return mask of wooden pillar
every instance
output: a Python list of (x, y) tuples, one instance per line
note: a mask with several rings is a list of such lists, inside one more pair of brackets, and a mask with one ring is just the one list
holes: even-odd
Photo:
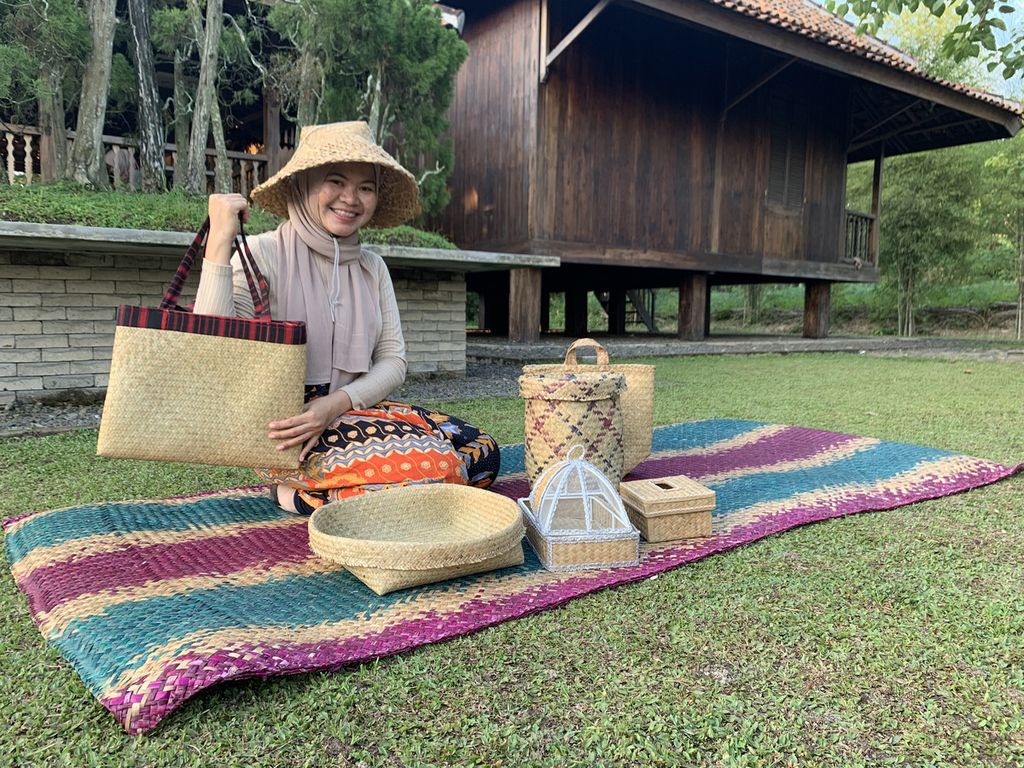
[(281, 149), (280, 118), (280, 99), (276, 90), (268, 86), (264, 91), (263, 97), (264, 117), (263, 115), (264, 151), (267, 157), (267, 179), (281, 169), (280, 153)]
[(710, 331), (711, 323), (711, 291), (709, 286), (706, 290), (706, 296), (704, 310), (704, 337), (706, 338), (711, 335)]
[(579, 338), (588, 336), (588, 291), (581, 289), (565, 289), (565, 329), (566, 335)]
[(611, 288), (609, 292), (608, 307), (607, 311), (608, 315), (608, 333), (616, 335), (621, 335), (625, 333), (625, 314), (626, 294), (625, 289), (619, 288)]
[(546, 290), (542, 290), (541, 296), (540, 313), (540, 329), (542, 333), (550, 331), (550, 291)]
[(533, 267), (512, 269), (510, 272), (508, 337), (511, 342), (536, 342), (539, 338), (541, 315), (541, 269)]
[(872, 218), (869, 234), (868, 252), (872, 265), (877, 267), (879, 263), (880, 225), (880, 211), (883, 177), (882, 173), (884, 158), (884, 145), (880, 145), (876, 156), (874, 160), (872, 190), (871, 212)]
[(682, 340), (688, 340), (695, 341), (705, 339), (707, 331), (707, 312), (708, 300), (707, 277), (706, 273), (691, 272), (684, 275), (679, 285), (678, 322), (678, 337)]
[(807, 338), (824, 338), (828, 335), (830, 315), (830, 295), (831, 283), (827, 281), (808, 280), (805, 284), (805, 299), (803, 336)]
[(41, 179), (44, 183), (56, 180), (55, 156), (53, 140), (49, 129), (44, 129), (40, 136), (40, 163)]
[(494, 281), (488, 281), (485, 288), (483, 285), (480, 292), (481, 316), (480, 328), (487, 331), (496, 336), (507, 336), (509, 331), (509, 287), (507, 281), (499, 279)]

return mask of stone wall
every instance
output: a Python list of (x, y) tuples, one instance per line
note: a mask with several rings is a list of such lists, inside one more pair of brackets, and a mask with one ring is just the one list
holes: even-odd
[(391, 268), (391, 274), (400, 311), (407, 348), (407, 358), (410, 374), (451, 374), (464, 375), (466, 363), (466, 336), (465, 329), (466, 283), (464, 274), (420, 269)]
[[(116, 306), (123, 303), (156, 306), (181, 257), (0, 250), (0, 407), (15, 401), (65, 397), (74, 392), (97, 397), (107, 385)], [(410, 375), (460, 375), (465, 373), (465, 278), (461, 272), (392, 268), (392, 275), (402, 316)], [(183, 301), (191, 301), (199, 274), (192, 276)]]

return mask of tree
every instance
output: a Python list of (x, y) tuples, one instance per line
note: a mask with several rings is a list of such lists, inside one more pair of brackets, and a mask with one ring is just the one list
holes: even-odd
[(1010, 243), (1016, 258), (1016, 274), (1018, 291), (1016, 313), (1016, 340), (1024, 339), (1024, 144), (1019, 134), (1016, 138), (1002, 143), (1001, 150), (986, 161), (985, 168), (991, 172), (985, 176), (990, 188), (985, 199), (989, 205), (987, 210), (996, 228)]
[(839, 16), (850, 15), (856, 19), (858, 31), (873, 34), (882, 29), (886, 21), (907, 12), (915, 12), (920, 8), (939, 18), (951, 10), (957, 21), (942, 33), (940, 46), (945, 57), (956, 62), (972, 59), (986, 59), (989, 72), (1000, 70), (1003, 77), (1009, 79), (1024, 70), (1024, 31), (1014, 17), (1016, 6), (1007, 0), (997, 3), (992, 0), (931, 0), (924, 2), (917, 0), (826, 0), (825, 6)]
[(193, 101), (187, 69), (197, 42), (193, 37), (193, 25), (188, 11), (178, 7), (164, 7), (156, 10), (153, 15), (153, 41), (158, 51), (173, 58), (173, 95), (170, 103), (173, 111), (173, 128), (176, 156), (172, 181), (174, 189), (184, 189), (186, 172)]
[[(190, 135), (184, 189), (191, 194), (203, 194), (206, 190), (206, 151), (211, 124), (211, 110), (216, 107), (216, 79), (220, 39), (223, 28), (223, 0), (207, 0), (205, 28), (200, 36), (198, 28), (200, 69)], [(194, 16), (198, 14), (198, 0), (189, 0)]]
[(105, 165), (102, 139), (111, 68), (113, 39), (114, 35), (116, 0), (88, 0), (87, 9), (91, 40), (91, 47), (83, 76), (75, 139), (68, 169), (68, 176), (80, 184), (101, 189), (110, 187)]
[(141, 187), (144, 192), (160, 192), (166, 189), (164, 153), (164, 133), (162, 112), (160, 108), (153, 51), (151, 41), (149, 0), (128, 0), (128, 7), (131, 36), (131, 48), (136, 65), (138, 90), (140, 153)]
[(78, 92), (81, 69), (89, 48), (89, 30), (86, 15), (74, 0), (29, 0), (15, 5), (0, 5), (0, 25), (7, 33), (5, 42), (0, 43), (0, 110), (19, 122), (28, 123), (37, 122), (42, 132), (41, 152), (44, 170), (59, 178), (64, 175), (67, 161), (67, 140), (65, 94)]
[(961, 272), (965, 255), (976, 243), (979, 230), (976, 202), (981, 169), (974, 156), (959, 147), (896, 157), (886, 162), (883, 192), (880, 253), (881, 266), (888, 282), (896, 288), (898, 333), (902, 336), (914, 336), (916, 331), (914, 314), (921, 290), (930, 279), (951, 281)]
[[(269, 25), (296, 45), (296, 56), (292, 59), (297, 78), (296, 89), (281, 89), (284, 95), (294, 94), (287, 106), (296, 111), (301, 125), (306, 120), (321, 122), (361, 118), (369, 123), (375, 140), (388, 148), (418, 178), (424, 210), (428, 215), (442, 210), (448, 199), (446, 181), (452, 170), (454, 151), (447, 134), (447, 110), (453, 96), (455, 77), (469, 50), (453, 31), (441, 26), (439, 12), (426, 0), (306, 0), (298, 5), (279, 3), (268, 14)], [(323, 92), (318, 104), (309, 103), (309, 97)]]

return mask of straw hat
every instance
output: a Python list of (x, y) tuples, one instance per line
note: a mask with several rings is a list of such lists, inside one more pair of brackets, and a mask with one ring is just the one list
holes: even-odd
[(418, 186), (414, 177), (372, 139), (367, 123), (361, 121), (305, 126), (301, 131), (298, 146), (291, 158), (279, 172), (252, 190), (251, 196), (254, 202), (266, 210), (279, 216), (287, 217), (288, 188), (292, 177), (303, 171), (344, 162), (363, 162), (375, 164), (380, 168), (377, 208), (369, 224), (376, 227), (389, 227), (401, 224), (416, 216), (420, 211)]

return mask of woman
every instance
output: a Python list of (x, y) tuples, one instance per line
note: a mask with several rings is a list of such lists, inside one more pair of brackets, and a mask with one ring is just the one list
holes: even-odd
[[(414, 217), (420, 211), (416, 179), (372, 140), (366, 123), (352, 122), (304, 127), (295, 153), (282, 170), (252, 191), (252, 199), (262, 207), (287, 219), (273, 232), (247, 238), (256, 262), (269, 283), (271, 316), (307, 323), (307, 373), (304, 411), (270, 423), (268, 436), (280, 450), (301, 444), (299, 471), (255, 470), (273, 485), (274, 500), (284, 509), (305, 514), (331, 500), (379, 488), (418, 482), (454, 482), (486, 487), (498, 472), (499, 454), (493, 438), (454, 417), (383, 399), (406, 378), (405, 344), (390, 275), (380, 256), (359, 245), (359, 231), (363, 226), (393, 227)], [(197, 313), (252, 317), (253, 307), (241, 263), (231, 252), (242, 221), (248, 220), (248, 206), (242, 195), (211, 195), (209, 202), (210, 228), (195, 309)]]

